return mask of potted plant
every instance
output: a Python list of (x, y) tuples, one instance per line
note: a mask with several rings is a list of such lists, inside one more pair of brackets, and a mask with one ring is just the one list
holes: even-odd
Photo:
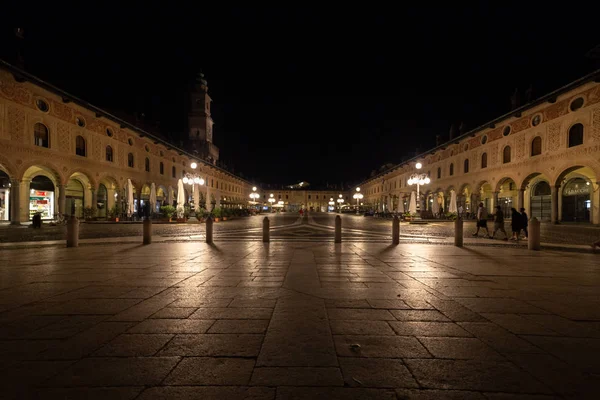
[(215, 222), (219, 222), (223, 215), (222, 209), (219, 207), (215, 207), (212, 212), (214, 219)]
[(83, 211), (85, 221), (90, 221), (94, 219), (94, 217), (97, 213), (97, 209), (94, 207), (86, 206)]
[(160, 209), (161, 212), (170, 223), (171, 221), (173, 216), (176, 212), (176, 208), (170, 205), (165, 205), (167, 206), (161, 206)]
[(223, 221), (227, 221), (230, 217), (231, 214), (229, 209), (225, 208), (222, 211), (222, 217)]
[(109, 220), (115, 222), (119, 222), (119, 216), (121, 215), (122, 209), (121, 211), (121, 206), (119, 203), (115, 203), (115, 205), (108, 210), (108, 216)]

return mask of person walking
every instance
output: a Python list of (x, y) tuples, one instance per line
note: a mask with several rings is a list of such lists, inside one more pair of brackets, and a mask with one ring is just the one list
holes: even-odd
[(504, 215), (500, 205), (496, 207), (496, 212), (494, 216), (494, 229), (491, 238), (494, 239), (495, 237), (496, 232), (499, 231), (503, 232), (505, 236), (504, 240), (508, 241), (508, 236), (504, 226)]
[(478, 236), (480, 228), (481, 228), (485, 229), (486, 235), (486, 237), (490, 237), (488, 228), (487, 227), (487, 222), (488, 214), (487, 210), (484, 206), (483, 203), (479, 203), (479, 205), (477, 213), (477, 229), (475, 233), (471, 236)]
[(524, 239), (528, 239), (528, 216), (526, 213), (525, 208), (520, 208), (520, 211), (522, 219), (522, 229), (524, 233)]
[(511, 218), (512, 236), (511, 240), (514, 240), (518, 242), (519, 239), (519, 235), (522, 228), (522, 216), (515, 208), (511, 208), (511, 213), (512, 211)]

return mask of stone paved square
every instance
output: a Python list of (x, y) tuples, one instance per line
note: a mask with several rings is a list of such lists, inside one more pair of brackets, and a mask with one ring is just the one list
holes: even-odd
[(393, 247), (380, 243), (290, 243), (224, 242), (213, 245), (197, 242), (152, 244), (86, 245), (76, 248), (48, 247), (39, 252), (3, 249), (0, 255), (0, 350), (3, 398), (208, 399), (595, 399), (600, 386), (600, 315), (597, 310), (600, 269), (596, 255), (555, 251), (532, 252), (518, 248), (486, 248), (484, 252), (439, 245), (405, 244)]

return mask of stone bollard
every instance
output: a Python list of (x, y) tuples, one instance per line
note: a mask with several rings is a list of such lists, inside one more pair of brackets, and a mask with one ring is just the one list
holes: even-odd
[(337, 243), (341, 243), (342, 241), (342, 232), (341, 227), (342, 225), (341, 218), (338, 214), (335, 219), (335, 237), (334, 242)]
[(152, 240), (152, 223), (150, 219), (146, 218), (143, 222), (143, 244), (146, 245), (151, 244)]
[(212, 216), (209, 216), (206, 220), (206, 243), (211, 244), (213, 243), (213, 221)]
[(263, 242), (267, 243), (270, 242), (270, 223), (268, 217), (265, 216), (263, 220)]
[(73, 216), (68, 220), (67, 227), (67, 247), (78, 247), (79, 235), (79, 222), (77, 218)]
[(463, 222), (462, 218), (457, 218), (455, 221), (455, 238), (454, 242), (455, 246), (459, 247), (463, 247)]
[(400, 221), (398, 217), (399, 216), (394, 216), (392, 224), (392, 243), (393, 245), (397, 245), (399, 244), (400, 226)]
[(531, 250), (536, 250), (536, 251), (540, 250), (541, 233), (540, 230), (540, 221), (534, 216), (529, 222), (528, 229), (528, 249)]

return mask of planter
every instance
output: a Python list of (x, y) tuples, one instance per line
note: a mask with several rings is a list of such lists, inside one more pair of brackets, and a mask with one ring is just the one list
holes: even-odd
[(223, 217), (223, 219), (222, 217), (223, 221), (227, 221), (228, 219), (228, 217)]
[(117, 217), (113, 218), (109, 218), (108, 220), (112, 222), (119, 222), (119, 218)]
[(172, 218), (161, 218), (160, 221), (163, 222), (171, 222), (172, 220)]
[(214, 222), (220, 222), (220, 218), (214, 218)]
[(185, 222), (183, 223), (187, 222), (187, 218), (178, 218), (177, 217), (176, 222)]

